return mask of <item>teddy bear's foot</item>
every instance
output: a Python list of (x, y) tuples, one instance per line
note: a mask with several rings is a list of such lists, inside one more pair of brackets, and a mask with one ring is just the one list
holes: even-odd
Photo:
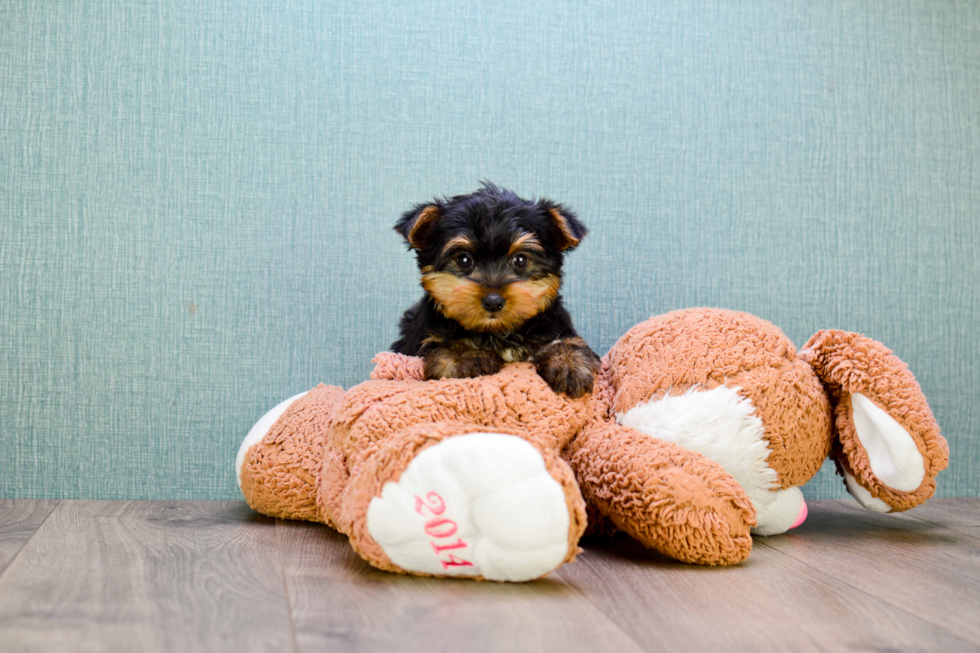
[(321, 522), (325, 521), (316, 504), (316, 475), (325, 452), (324, 437), (329, 427), (334, 406), (344, 392), (340, 387), (321, 385), (307, 392), (295, 395), (268, 411), (252, 428), (240, 446), (236, 460), (236, 474), (243, 496), (253, 509), (265, 515), (287, 519), (298, 519)]
[(286, 399), (271, 409), (256, 422), (243, 440), (237, 453), (235, 463), (236, 477), (240, 490), (242, 487), (242, 473), (246, 455), (251, 447), (260, 442), (266, 436), (273, 425), (294, 402), (307, 394), (303, 392)]
[[(366, 560), (383, 569), (427, 575), (474, 577), (499, 581), (528, 581), (549, 573), (578, 552), (577, 542), (584, 528), (584, 505), (570, 469), (555, 453), (540, 450), (520, 437), (491, 431), (473, 431), (468, 433), (440, 433), (435, 443), (416, 452), (400, 474), (392, 473), (399, 465), (366, 465), (357, 475), (389, 477), (376, 490), (360, 523), (352, 523), (351, 542)], [(417, 428), (394, 456), (384, 451), (377, 458), (392, 460), (433, 434)], [(359, 504), (366, 486), (352, 491), (348, 499)]]
[(792, 487), (772, 492), (773, 499), (757, 512), (757, 525), (751, 529), (751, 534), (758, 536), (769, 536), (781, 534), (799, 526), (805, 521), (808, 513), (806, 504), (801, 490), (797, 487)]

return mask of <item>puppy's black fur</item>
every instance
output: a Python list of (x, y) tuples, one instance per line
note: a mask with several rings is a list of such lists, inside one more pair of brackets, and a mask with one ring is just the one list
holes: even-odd
[(395, 352), (424, 357), (425, 378), (472, 377), (497, 372), (505, 362), (530, 361), (552, 389), (577, 398), (592, 390), (600, 359), (577, 334), (558, 293), (564, 254), (576, 247), (588, 231), (570, 210), (547, 199), (527, 201), (486, 181), (476, 192), (421, 204), (402, 215), (395, 228), (415, 252), (425, 293), (418, 303), (404, 313), (400, 323), (400, 338), (391, 345)]

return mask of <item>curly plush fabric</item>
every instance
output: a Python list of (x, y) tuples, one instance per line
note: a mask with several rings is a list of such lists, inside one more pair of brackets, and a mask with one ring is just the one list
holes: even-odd
[[(835, 421), (838, 437), (834, 445), (834, 458), (840, 471), (852, 474), (873, 497), (881, 499), (895, 511), (903, 511), (918, 506), (935, 493), (935, 476), (948, 465), (948, 446), (917, 382), (905, 363), (899, 359), (884, 345), (859, 334), (835, 330), (823, 330), (812, 336), (801, 353), (801, 357), (809, 363), (826, 383), (836, 402)], [(873, 472), (866, 449), (858, 437), (854, 425), (851, 396), (858, 393), (867, 397), (884, 410), (911, 436), (925, 463), (925, 473), (921, 485), (913, 491), (899, 491), (883, 483)]]
[[(682, 431), (687, 414), (670, 413), (667, 401), (652, 413), (648, 408), (668, 398), (687, 397), (725, 386), (749, 401), (764, 430), (764, 464), (776, 474), (779, 490), (801, 486), (816, 474), (833, 447), (840, 467), (857, 476), (858, 482), (897, 510), (914, 506), (932, 495), (935, 474), (944, 467), (948, 453), (920, 389), (904, 365), (883, 346), (853, 333), (820, 332), (799, 355), (790, 340), (773, 324), (748, 314), (718, 309), (688, 309), (654, 317), (634, 327), (617, 342), (604, 359), (595, 391), (596, 415), (570, 445), (570, 459), (592, 513), (604, 519), (588, 532), (610, 531), (606, 520), (645, 544), (678, 559), (703, 564), (733, 564), (745, 559), (751, 548), (750, 527), (756, 524), (756, 513), (775, 502), (776, 493), (754, 489), (756, 500), (749, 499), (730, 471), (740, 461), (723, 458), (745, 452), (738, 448), (726, 452), (721, 429), (690, 435), (721, 458), (710, 459), (664, 439), (668, 433), (641, 433), (616, 422), (640, 406), (658, 427)], [(914, 492), (900, 492), (886, 486), (871, 473), (868, 457), (855, 434), (848, 392), (862, 392), (879, 403), (915, 439), (927, 462), (925, 480)], [(783, 522), (759, 524), (763, 533), (782, 532), (796, 521), (796, 513), (774, 517)], [(699, 423), (709, 424), (719, 416), (708, 414)], [(635, 411), (628, 421), (643, 420)]]
[(718, 309), (687, 309), (654, 317), (633, 328), (618, 341), (608, 354), (609, 385), (612, 389), (612, 412), (620, 413), (658, 396), (682, 394), (692, 389), (707, 390), (723, 385), (734, 388), (752, 403), (764, 425), (770, 452), (767, 464), (777, 472), (781, 488), (801, 485), (816, 474), (830, 451), (831, 404), (817, 374), (797, 354), (792, 342), (775, 326), (767, 321), (748, 314)]
[(632, 429), (614, 424), (600, 423), (587, 427), (569, 448), (570, 459), (586, 500), (619, 528), (644, 544), (682, 561), (709, 565), (734, 564), (747, 558), (751, 549), (750, 529), (755, 523), (754, 509), (739, 484), (715, 462), (674, 444), (653, 439)]
[(343, 455), (349, 467), (353, 467), (371, 451), (371, 447), (395, 432), (417, 424), (449, 422), (521, 429), (527, 432), (527, 438), (542, 447), (561, 451), (592, 414), (592, 399), (588, 396), (575, 400), (554, 393), (529, 363), (517, 363), (506, 366), (495, 375), (469, 379), (445, 379), (425, 382), (374, 380), (356, 386), (345, 393), (334, 417), (334, 427), (330, 433), (330, 444)]
[(370, 375), (371, 380), (412, 381), (422, 381), (424, 377), (424, 368), (422, 359), (418, 357), (405, 355), (392, 352), (380, 352), (371, 361), (375, 366)]
[(592, 415), (594, 408), (591, 396), (575, 400), (554, 393), (529, 363), (512, 364), (490, 377), (421, 382), (421, 359), (387, 353), (377, 355), (372, 380), (346, 390), (321, 385), (293, 403), (275, 423), (265, 438), (247, 452), (243, 471), (243, 492), (253, 509), (277, 517), (325, 522), (349, 536), (354, 549), (374, 566), (390, 571), (416, 573), (393, 564), (382, 548), (371, 538), (366, 517), (372, 498), (379, 496), (385, 483), (397, 480), (417, 454), (451, 437), (484, 431), (519, 437), (531, 444), (541, 457), (548, 473), (562, 488), (569, 517), (567, 562), (578, 552), (577, 543), (587, 524), (585, 505), (573, 472), (559, 453)]
[(273, 425), (266, 436), (246, 453), (242, 472), (242, 492), (250, 506), (258, 512), (274, 517), (322, 522), (323, 518), (317, 506), (317, 476), (323, 461), (322, 452), (326, 433), (331, 429), (333, 412), (344, 392), (340, 387), (321, 384), (293, 403)]

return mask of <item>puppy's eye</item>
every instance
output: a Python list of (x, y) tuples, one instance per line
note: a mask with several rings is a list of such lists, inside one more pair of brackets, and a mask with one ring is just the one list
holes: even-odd
[(516, 254), (512, 259), (512, 263), (515, 268), (519, 269), (523, 269), (527, 266), (528, 262), (526, 255), (522, 254)]
[(461, 253), (456, 258), (456, 262), (460, 269), (464, 270), (468, 270), (472, 268), (474, 264), (472, 257), (466, 253)]

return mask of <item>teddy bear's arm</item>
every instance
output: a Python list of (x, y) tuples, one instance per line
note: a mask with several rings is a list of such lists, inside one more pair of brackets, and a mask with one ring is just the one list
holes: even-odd
[(378, 353), (371, 361), (375, 366), (369, 377), (373, 380), (420, 381), (424, 379), (423, 361), (420, 357), (401, 354), (386, 351)]
[(717, 463), (675, 444), (655, 439), (631, 428), (610, 422), (601, 422), (587, 428), (572, 443), (569, 452), (584, 497), (622, 530), (647, 546), (682, 561), (710, 565), (736, 564), (747, 558), (751, 549), (750, 527), (755, 525), (755, 512), (745, 492)]

